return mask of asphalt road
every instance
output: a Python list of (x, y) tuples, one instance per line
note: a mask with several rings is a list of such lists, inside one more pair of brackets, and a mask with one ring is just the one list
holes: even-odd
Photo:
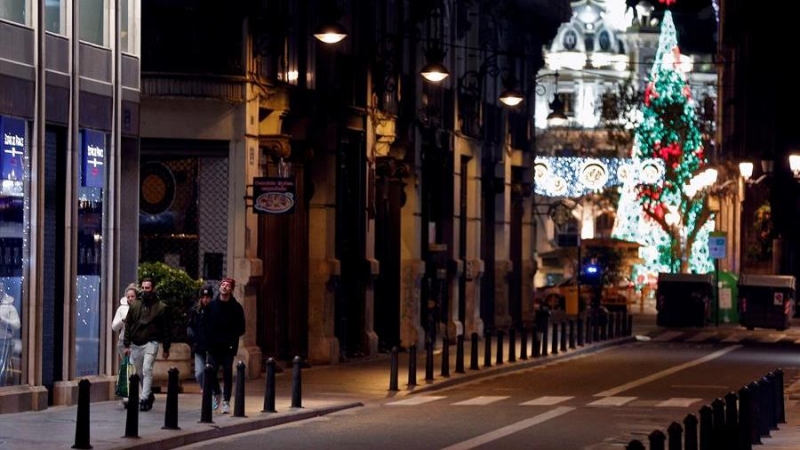
[(437, 391), (365, 402), (366, 406), (315, 419), (197, 444), (184, 448), (199, 449), (254, 448), (270, 447), (285, 449), (445, 449), (449, 450), (484, 449), (622, 449), (633, 439), (645, 440), (654, 429), (664, 430), (674, 421), (681, 422), (689, 414), (697, 414), (702, 406), (761, 377), (769, 371), (782, 368), (787, 383), (800, 376), (800, 363), (795, 356), (800, 346), (751, 346), (738, 344), (649, 341), (624, 345), (574, 359), (505, 374)]

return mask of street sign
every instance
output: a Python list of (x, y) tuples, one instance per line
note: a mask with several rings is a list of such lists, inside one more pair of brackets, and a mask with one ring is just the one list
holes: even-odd
[(720, 235), (712, 234), (708, 239), (708, 243), (709, 253), (712, 258), (719, 259), (724, 259), (726, 256), (726, 243), (727, 239), (725, 235)]

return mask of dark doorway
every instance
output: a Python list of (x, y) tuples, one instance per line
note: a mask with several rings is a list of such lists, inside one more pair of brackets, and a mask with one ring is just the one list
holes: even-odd
[(263, 262), (263, 281), (258, 303), (257, 342), (265, 358), (272, 357), (279, 360), (290, 361), (296, 356), (307, 357), (308, 337), (308, 222), (305, 176), (305, 167), (300, 164), (293, 164), (292, 170), (295, 180), (297, 201), (294, 210), (291, 214), (271, 214), (259, 216), (259, 257)]
[(375, 186), (375, 200), (370, 207), (375, 207), (375, 258), (380, 262), (380, 272), (375, 284), (375, 331), (378, 336), (379, 352), (389, 352), (393, 346), (401, 346), (400, 335), (400, 265), (401, 213), (403, 189), (401, 164), (392, 158), (380, 158), (377, 163)]

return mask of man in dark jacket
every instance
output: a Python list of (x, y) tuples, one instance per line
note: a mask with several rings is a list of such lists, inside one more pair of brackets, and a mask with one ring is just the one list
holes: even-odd
[(152, 384), (153, 368), (160, 343), (163, 348), (162, 354), (164, 359), (168, 359), (171, 342), (170, 337), (170, 320), (166, 304), (160, 301), (154, 289), (153, 280), (146, 278), (141, 281), (141, 301), (135, 303), (130, 307), (125, 320), (125, 335), (124, 344), (126, 354), (130, 355), (132, 361), (141, 380), (141, 386), (139, 407), (141, 411), (148, 411), (152, 408), (155, 398), (151, 388)]
[(209, 304), (207, 313), (209, 317), (207, 338), (208, 350), (208, 362), (214, 369), (215, 375), (222, 366), (223, 374), (223, 391), (222, 414), (230, 413), (230, 399), (232, 391), (232, 368), (233, 360), (238, 352), (239, 338), (245, 333), (245, 325), (244, 310), (232, 294), (236, 282), (231, 278), (226, 278), (221, 281), (217, 297)]

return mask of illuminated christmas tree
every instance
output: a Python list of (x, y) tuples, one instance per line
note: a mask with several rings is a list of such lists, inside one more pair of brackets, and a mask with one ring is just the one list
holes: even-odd
[[(645, 270), (651, 274), (661, 272), (689, 272), (706, 273), (714, 268), (707, 249), (708, 235), (713, 228), (710, 212), (706, 204), (706, 192), (687, 189), (690, 181), (705, 165), (702, 142), (689, 87), (686, 80), (671, 14), (667, 9), (662, 22), (658, 49), (640, 110), (641, 120), (635, 131), (634, 158), (658, 158), (664, 161), (664, 183), (628, 186), (620, 200), (615, 237), (639, 242), (644, 245)], [(628, 215), (644, 212), (643, 218)], [(630, 204), (635, 199), (640, 209)]]

